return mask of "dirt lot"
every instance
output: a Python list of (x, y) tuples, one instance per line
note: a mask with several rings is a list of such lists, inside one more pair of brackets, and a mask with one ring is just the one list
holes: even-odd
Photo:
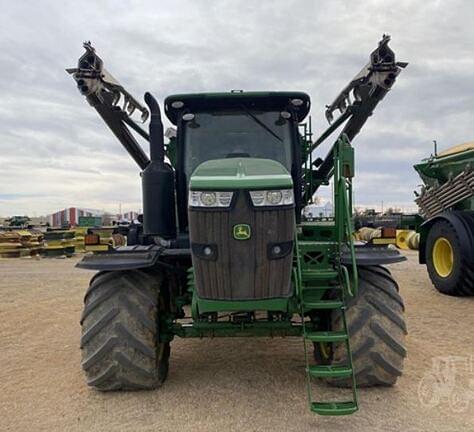
[[(474, 356), (474, 298), (460, 299), (439, 295), (430, 284), (424, 267), (417, 264), (416, 253), (408, 252), (408, 262), (391, 266), (405, 299), (409, 334), (407, 342), (408, 352), (404, 374), (394, 389), (359, 390), (360, 412), (348, 417), (330, 418), (313, 415), (307, 410), (302, 344), (300, 339), (177, 340), (173, 342), (169, 378), (159, 391), (147, 392), (101, 394), (86, 387), (80, 367), (79, 324), (83, 294), (92, 273), (73, 268), (77, 259), (52, 259), (48, 260), (14, 259), (0, 261), (0, 431), (8, 431), (215, 431), (311, 431), (315, 430), (340, 431), (474, 431), (474, 390), (466, 394), (472, 398), (468, 407), (450, 407), (447, 397), (442, 397), (439, 407), (427, 408), (420, 403), (417, 390), (421, 378), (430, 370), (433, 357), (451, 355)], [(457, 374), (455, 388), (467, 386), (474, 375)]]

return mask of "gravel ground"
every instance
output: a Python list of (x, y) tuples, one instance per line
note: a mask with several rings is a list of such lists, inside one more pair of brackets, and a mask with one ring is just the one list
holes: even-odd
[[(78, 343), (80, 335), (79, 318), (82, 307), (82, 297), (92, 273), (73, 268), (78, 259), (2, 259), (0, 265), (0, 431), (284, 431), (474, 431), (474, 374), (458, 373), (453, 387), (445, 386), (446, 392), (437, 407), (429, 408), (421, 404), (418, 395), (418, 386), (421, 378), (430, 371), (433, 358), (446, 355), (474, 356), (474, 298), (453, 298), (441, 295), (432, 287), (424, 267), (417, 264), (417, 253), (409, 251), (407, 262), (391, 266), (405, 300), (409, 335), (407, 341), (408, 355), (403, 376), (394, 388), (359, 390), (360, 412), (348, 417), (321, 417), (310, 413), (307, 407), (302, 344), (299, 338), (273, 339), (251, 339), (175, 340), (172, 344), (170, 371), (167, 382), (158, 391), (102, 394), (87, 388), (82, 375)], [(450, 406), (448, 397), (452, 390), (470, 386), (466, 405)]]

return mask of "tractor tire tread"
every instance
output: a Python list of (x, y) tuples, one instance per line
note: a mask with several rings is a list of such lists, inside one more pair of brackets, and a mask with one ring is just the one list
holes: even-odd
[[(80, 345), (82, 352), (82, 365), (88, 385), (100, 391), (155, 389), (164, 382), (168, 371), (169, 343), (165, 343), (164, 350), (159, 350), (158, 338), (159, 330), (159, 302), (162, 277), (159, 273), (153, 273), (140, 270), (130, 270), (128, 271), (102, 272), (93, 277), (85, 296), (83, 313), (81, 318), (82, 334)], [(158, 359), (159, 352), (163, 353)]]
[[(407, 353), (404, 343), (407, 332), (404, 316), (404, 306), (403, 301), (398, 292), (398, 286), (388, 270), (382, 270), (379, 266), (359, 268), (359, 288), (358, 295), (347, 302), (346, 319), (352, 352), (352, 361), (357, 385), (361, 387), (382, 386), (393, 386), (403, 371), (403, 363)], [(346, 344), (342, 342), (332, 344), (332, 357), (329, 364), (346, 366), (349, 362)], [(352, 377), (346, 378), (328, 378), (324, 380), (333, 386), (348, 388), (352, 386)], [(338, 331), (342, 330), (343, 326), (342, 314), (335, 310), (332, 319), (332, 329)], [(316, 361), (319, 356), (315, 355)]]

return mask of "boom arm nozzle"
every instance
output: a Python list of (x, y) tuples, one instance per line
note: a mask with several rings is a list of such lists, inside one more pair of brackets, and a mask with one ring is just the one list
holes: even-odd
[(118, 107), (122, 105), (122, 111), (131, 117), (135, 110), (141, 111), (141, 123), (146, 121), (149, 114), (147, 109), (142, 105), (129, 93), (124, 88), (103, 66), (103, 61), (96, 53), (90, 42), (84, 42), (83, 47), (87, 50), (79, 59), (77, 68), (69, 68), (65, 70), (70, 74), (72, 74), (77, 84), (79, 90), (85, 97), (96, 96), (101, 102), (104, 93), (112, 93), (112, 105)]
[(408, 63), (402, 62), (395, 62), (395, 53), (387, 46), (390, 39), (390, 35), (384, 35), (378, 46), (371, 54), (369, 63), (365, 65), (362, 69), (342, 91), (331, 104), (327, 106), (326, 113), (326, 118), (330, 124), (334, 119), (334, 112), (338, 110), (342, 115), (356, 105), (362, 105), (370, 98), (376, 96), (379, 102), (393, 85), (398, 74), (400, 73), (401, 69), (406, 67)]
[[(388, 46), (391, 37), (384, 34), (382, 39), (375, 50), (370, 55), (370, 61), (351, 81), (340, 93), (331, 104), (327, 106), (325, 115), (330, 125), (312, 145), (311, 152), (315, 149), (324, 141), (341, 125), (345, 124), (336, 141), (345, 134), (349, 141), (353, 140), (367, 120), (372, 114), (374, 109), (392, 87), (399, 73), (408, 63), (395, 61), (395, 54)], [(313, 177), (316, 182), (312, 189), (306, 196), (312, 196), (321, 184), (327, 181), (333, 171), (333, 164), (334, 144), (320, 166), (314, 173)], [(335, 118), (334, 113), (339, 110), (339, 115)]]
[(149, 111), (142, 105), (129, 93), (124, 88), (103, 66), (103, 61), (96, 53), (90, 42), (85, 42), (83, 45), (86, 51), (79, 59), (77, 68), (67, 68), (67, 72), (72, 75), (77, 84), (79, 90), (86, 98), (89, 103), (99, 114), (130, 155), (143, 171), (150, 161), (148, 157), (131, 133), (127, 125), (144, 138), (149, 140), (148, 134), (131, 118), (135, 111), (141, 112), (140, 117), (142, 124), (148, 119)]

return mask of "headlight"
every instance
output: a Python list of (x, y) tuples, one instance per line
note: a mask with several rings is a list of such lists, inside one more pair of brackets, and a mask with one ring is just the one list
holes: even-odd
[(209, 191), (189, 191), (189, 205), (192, 207), (229, 207), (231, 203), (233, 195), (233, 192)]
[(215, 205), (217, 201), (216, 194), (217, 193), (211, 192), (202, 192), (200, 195), (200, 200), (203, 205), (207, 207), (211, 207)]
[(250, 191), (250, 195), (254, 206), (275, 206), (290, 205), (294, 204), (294, 198), (293, 189), (285, 189), (283, 190), (274, 190), (254, 191)]
[(280, 191), (268, 191), (266, 194), (266, 196), (267, 202), (271, 204), (272, 205), (278, 205), (282, 202), (283, 196), (282, 192)]

